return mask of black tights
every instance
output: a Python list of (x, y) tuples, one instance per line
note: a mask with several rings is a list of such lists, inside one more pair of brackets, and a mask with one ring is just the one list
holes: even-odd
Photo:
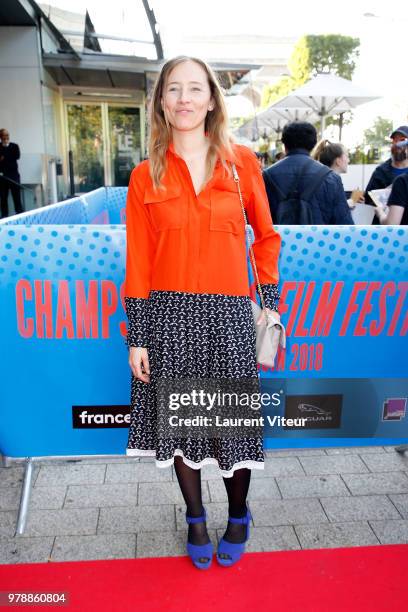
[[(191, 468), (184, 463), (182, 457), (176, 456), (174, 459), (174, 465), (176, 474), (187, 509), (188, 516), (195, 517), (201, 516), (203, 512), (201, 485), (201, 470)], [(251, 470), (246, 468), (235, 470), (232, 477), (227, 478), (223, 478), (228, 497), (229, 509), (229, 515), (233, 517), (240, 518), (246, 515), (247, 508), (246, 501), (250, 482)], [(202, 545), (209, 541), (206, 525), (203, 521), (202, 523), (190, 524), (188, 532), (188, 541), (193, 544)], [(223, 537), (228, 541), (234, 543), (242, 542), (245, 538), (246, 529), (246, 525), (234, 524), (228, 522), (227, 528)]]

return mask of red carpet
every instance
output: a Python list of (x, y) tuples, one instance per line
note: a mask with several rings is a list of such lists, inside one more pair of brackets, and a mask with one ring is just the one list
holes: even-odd
[(365, 612), (406, 610), (408, 605), (408, 544), (361, 547), (260, 553), (246, 553), (239, 564), (233, 568), (221, 568), (215, 561), (208, 571), (195, 570), (187, 557), (145, 559), (64, 562), (53, 562), (46, 564), (21, 564), (0, 566), (0, 590), (39, 591), (68, 591), (70, 595), (70, 606), (25, 606), (1, 608), (20, 610), (54, 609), (82, 611), (189, 612), (263, 610), (299, 612)]

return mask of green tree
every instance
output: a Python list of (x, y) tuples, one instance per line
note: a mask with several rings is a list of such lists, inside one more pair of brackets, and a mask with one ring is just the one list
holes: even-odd
[(273, 86), (264, 88), (262, 103), (263, 108), (268, 106), (277, 100), (293, 91), (319, 72), (330, 72), (347, 79), (351, 79), (359, 52), (360, 39), (336, 34), (327, 35), (307, 35), (299, 39), (288, 62), (290, 76), (285, 76)]
[(285, 76), (274, 85), (272, 86), (267, 86), (263, 88), (261, 103), (261, 107), (265, 108), (277, 100), (288, 95), (292, 91), (298, 86), (294, 80), (291, 76)]
[(295, 48), (289, 67), (295, 75), (297, 70), (306, 80), (311, 76), (321, 72), (330, 72), (347, 79), (351, 79), (356, 66), (356, 60), (359, 54), (360, 39), (334, 34), (327, 35), (308, 35), (304, 37)]
[(385, 146), (389, 144), (389, 136), (392, 131), (392, 121), (380, 116), (378, 116), (375, 120), (372, 127), (364, 131), (364, 140), (365, 144), (375, 147), (380, 147)]

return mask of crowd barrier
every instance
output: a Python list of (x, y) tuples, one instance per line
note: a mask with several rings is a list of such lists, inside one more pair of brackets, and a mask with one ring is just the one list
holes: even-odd
[[(0, 221), (1, 346), (2, 350), (0, 449), (5, 458), (125, 454), (129, 420), (130, 372), (125, 341), (127, 321), (124, 306), (126, 188), (102, 188), (83, 196)], [(408, 441), (408, 421), (406, 410), (408, 387), (406, 354), (408, 266), (408, 231), (403, 227), (354, 226), (281, 226), (282, 246), (280, 265), (282, 299), (280, 307), (288, 338), (286, 350), (279, 353), (274, 370), (261, 368), (262, 389), (279, 394), (279, 405), (267, 409), (272, 417), (265, 425), (265, 448), (391, 444)], [(295, 425), (298, 417), (307, 417), (306, 426)]]

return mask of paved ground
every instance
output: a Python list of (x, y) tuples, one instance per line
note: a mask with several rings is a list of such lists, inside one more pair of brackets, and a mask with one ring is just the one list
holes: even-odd
[[(16, 536), (15, 532), (24, 468), (19, 462), (0, 469), (0, 563), (14, 563), (184, 555), (186, 538), (185, 508), (173, 468), (158, 469), (151, 458), (124, 457), (116, 459), (88, 459), (60, 462), (45, 462), (35, 465), (27, 525), (23, 535)], [(254, 471), (249, 494), (249, 503), (253, 516), (251, 536), (247, 546), (247, 551), (268, 551), (408, 543), (408, 454), (401, 455), (391, 447), (351, 447), (268, 451), (264, 472)], [(207, 510), (209, 531), (214, 543), (224, 533), (227, 516), (226, 490), (216, 468), (212, 466), (202, 470), (203, 498)]]

